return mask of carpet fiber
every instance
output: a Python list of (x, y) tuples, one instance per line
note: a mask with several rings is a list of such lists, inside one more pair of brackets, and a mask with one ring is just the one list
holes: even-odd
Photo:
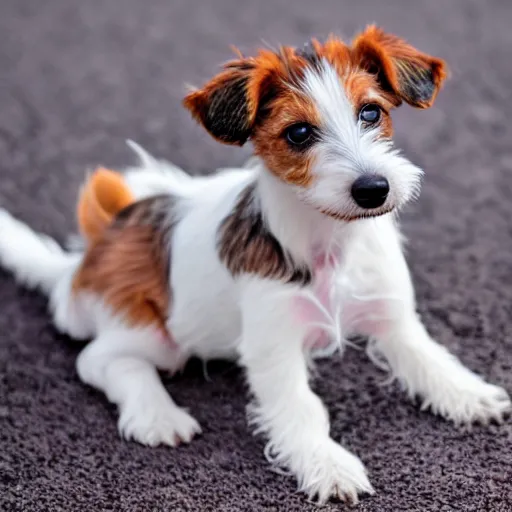
[[(512, 392), (512, 123), (512, 69), (510, 64), (512, 4), (509, 0), (342, 1), (336, 0), (197, 1), (193, 0), (87, 0), (1, 0), (0, 9), (0, 204), (35, 227), (63, 240), (74, 227), (73, 210), (78, 186), (86, 169), (99, 164), (121, 166), (134, 161), (123, 140), (132, 137), (152, 152), (197, 173), (245, 161), (249, 151), (219, 146), (194, 124), (180, 105), (185, 83), (201, 84), (229, 56), (231, 43), (248, 53), (262, 42), (302, 44), (311, 35), (322, 37), (333, 31), (349, 37), (372, 21), (409, 39), (414, 45), (448, 60), (453, 74), (433, 110), (422, 112), (403, 106), (395, 115), (396, 140), (409, 157), (427, 170), (421, 199), (402, 215), (409, 242), (408, 256), (417, 288), (419, 307), (429, 330), (471, 368)], [(208, 364), (209, 383), (199, 362), (190, 364), (183, 375), (165, 382), (178, 403), (188, 406), (204, 428), (204, 435), (187, 447), (150, 449), (119, 440), (114, 409), (103, 396), (80, 383), (73, 364), (81, 346), (58, 334), (51, 326), (42, 296), (18, 288), (8, 274), (0, 272), (0, 511), (194, 511), (315, 510), (295, 489), (293, 479), (271, 472), (262, 452), (263, 440), (252, 436), (245, 422), (246, 387), (240, 371), (225, 363)], [(378, 494), (361, 502), (359, 511), (512, 511), (512, 423), (464, 432), (410, 404), (398, 389), (379, 385), (385, 377), (359, 352), (350, 349), (344, 358), (321, 363), (315, 387), (330, 409), (333, 436), (362, 457)], [(323, 510), (341, 510), (341, 504), (330, 504)]]

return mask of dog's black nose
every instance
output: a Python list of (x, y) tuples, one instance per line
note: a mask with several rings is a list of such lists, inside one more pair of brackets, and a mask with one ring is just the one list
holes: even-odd
[(367, 209), (372, 209), (382, 206), (386, 200), (389, 190), (389, 183), (385, 177), (378, 175), (368, 175), (363, 175), (356, 179), (352, 186), (351, 191), (352, 196), (357, 204), (361, 207)]

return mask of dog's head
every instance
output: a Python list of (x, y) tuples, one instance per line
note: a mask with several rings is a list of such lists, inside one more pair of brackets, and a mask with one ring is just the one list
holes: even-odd
[(214, 137), (224, 143), (241, 145), (251, 139), (256, 152), (264, 161), (269, 171), (294, 188), (300, 199), (329, 216), (346, 220), (382, 214), (401, 206), (414, 195), (419, 185), (421, 171), (393, 149), (390, 111), (404, 101), (417, 108), (427, 108), (432, 105), (446, 75), (446, 67), (443, 61), (420, 52), (402, 40), (371, 25), (349, 45), (332, 36), (323, 44), (315, 40), (301, 50), (283, 46), (278, 53), (262, 49), (256, 57), (242, 57), (226, 64), (223, 70), (201, 89), (192, 92), (184, 99), (184, 105)]

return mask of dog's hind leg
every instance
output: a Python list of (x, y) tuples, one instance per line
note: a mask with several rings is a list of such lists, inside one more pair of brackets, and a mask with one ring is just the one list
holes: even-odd
[(117, 405), (119, 410), (118, 428), (121, 435), (127, 439), (132, 439), (144, 445), (155, 446), (162, 444), (175, 446), (181, 442), (189, 443), (193, 436), (201, 431), (199, 424), (191, 415), (175, 403), (165, 389), (157, 372), (157, 367), (173, 370), (183, 362), (179, 360), (179, 353), (165, 342), (155, 329), (116, 328), (102, 333), (83, 350), (77, 359), (77, 371), (82, 381), (104, 392), (109, 400)]

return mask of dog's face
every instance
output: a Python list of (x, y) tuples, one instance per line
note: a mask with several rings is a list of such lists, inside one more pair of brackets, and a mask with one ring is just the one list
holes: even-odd
[(415, 194), (419, 186), (421, 171), (397, 152), (391, 143), (392, 129), (390, 111), (404, 101), (417, 108), (426, 108), (431, 106), (446, 75), (445, 62), (420, 52), (403, 41), (372, 26), (358, 36), (350, 47), (332, 36), (324, 45), (314, 41), (302, 51), (284, 46), (278, 53), (263, 49), (254, 58), (240, 58), (227, 64), (224, 70), (201, 89), (190, 93), (183, 103), (216, 139), (226, 143), (243, 145), (249, 138), (270, 171), (294, 188), (301, 200), (327, 215), (344, 220), (380, 215), (401, 206)]

